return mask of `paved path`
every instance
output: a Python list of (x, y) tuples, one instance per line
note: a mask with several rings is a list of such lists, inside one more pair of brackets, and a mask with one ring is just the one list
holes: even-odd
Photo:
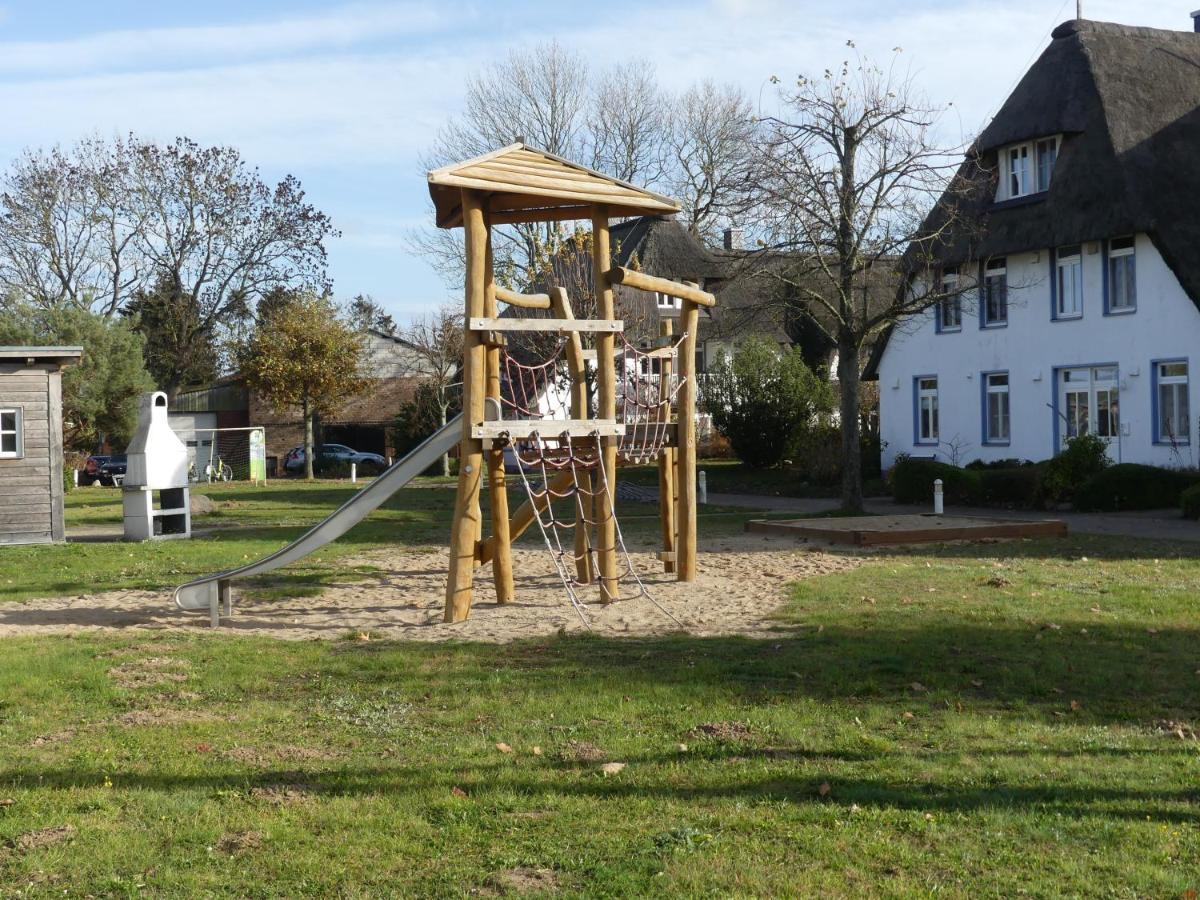
[[(1119, 514), (1062, 512), (1042, 513), (1032, 511), (946, 506), (946, 514), (1000, 518), (1022, 519), (1052, 517), (1066, 521), (1071, 532), (1167, 540), (1200, 541), (1200, 523), (1183, 519), (1177, 509), (1142, 511)], [(708, 499), (711, 504), (767, 510), (771, 512), (792, 512), (802, 515), (816, 514), (837, 508), (839, 504), (835, 499), (793, 498), (709, 492)], [(870, 498), (865, 504), (869, 513), (898, 515), (930, 512), (932, 507), (920, 507), (895, 503), (885, 498)]]

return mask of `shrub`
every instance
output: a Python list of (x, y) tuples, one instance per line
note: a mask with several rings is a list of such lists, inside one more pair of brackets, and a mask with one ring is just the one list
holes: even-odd
[(1200, 520), (1200, 484), (1196, 484), (1182, 492), (1180, 501), (1184, 518)]
[(980, 485), (979, 498), (984, 505), (1012, 508), (1028, 508), (1036, 504), (1039, 479), (1041, 474), (1040, 467), (1032, 463), (1008, 468), (982, 468), (975, 470)]
[(1088, 511), (1117, 511), (1167, 508), (1179, 505), (1184, 491), (1200, 483), (1200, 473), (1136, 464), (1118, 464), (1107, 468), (1091, 477), (1078, 488), (1075, 494), (1074, 503), (1076, 509)]
[(939, 478), (943, 481), (944, 502), (953, 504), (972, 505), (980, 503), (981, 487), (979, 473), (936, 461), (901, 456), (891, 470), (893, 497), (896, 502), (918, 504), (931, 504), (933, 496), (933, 481)]
[(1089, 479), (1109, 466), (1106, 442), (1098, 436), (1087, 434), (1069, 439), (1065, 448), (1060, 454), (1042, 465), (1037, 490), (1037, 503), (1044, 506), (1073, 500), (1076, 489)]
[(704, 387), (704, 410), (711, 415), (714, 428), (728, 438), (737, 456), (751, 468), (772, 468), (793, 454), (802, 430), (820, 414), (831, 410), (833, 405), (832, 388), (809, 369), (798, 349), (781, 350), (774, 344), (762, 338), (751, 338), (737, 349), (732, 359), (722, 358), (710, 373)]

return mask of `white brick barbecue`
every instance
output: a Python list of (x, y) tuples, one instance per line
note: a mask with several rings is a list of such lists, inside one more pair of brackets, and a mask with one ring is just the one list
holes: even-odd
[(168, 401), (165, 392), (154, 392), (143, 397), (140, 402), (138, 428), (127, 449), (127, 470), (123, 485), (124, 536), (126, 540), (137, 541), (158, 538), (190, 537), (190, 495), (188, 483), (188, 454), (185, 446), (168, 424)]

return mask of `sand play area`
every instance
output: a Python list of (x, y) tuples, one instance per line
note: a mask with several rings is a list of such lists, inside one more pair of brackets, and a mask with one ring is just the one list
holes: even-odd
[[(222, 632), (255, 634), (283, 639), (343, 638), (352, 633), (369, 632), (372, 638), (436, 641), (465, 640), (500, 642), (586, 630), (567, 598), (548, 552), (531, 549), (514, 549), (517, 601), (503, 608), (495, 603), (489, 568), (476, 571), (476, 600), (469, 621), (448, 625), (441, 622), (446, 580), (447, 550), (430, 547), (379, 551), (343, 560), (345, 566), (368, 565), (382, 570), (366, 579), (334, 584), (317, 597), (262, 601), (245, 598), (235, 589), (234, 618), (223, 621)], [(631, 548), (633, 563), (653, 597), (679, 624), (643, 597), (600, 606), (596, 587), (581, 589), (592, 631), (605, 636), (665, 634), (682, 628), (693, 635), (766, 635), (775, 624), (769, 615), (785, 602), (787, 583), (846, 570), (859, 564), (855, 557), (810, 548), (789, 538), (748, 534), (701, 542), (698, 581), (686, 585), (665, 574), (649, 548)], [(123, 629), (189, 630), (209, 631), (207, 615), (188, 614), (175, 609), (169, 591), (124, 591), (0, 604), (0, 636)], [(626, 593), (636, 593), (636, 587), (626, 583)]]

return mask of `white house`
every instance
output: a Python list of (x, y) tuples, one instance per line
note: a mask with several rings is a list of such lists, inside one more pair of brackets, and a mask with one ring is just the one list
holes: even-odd
[(976, 143), (969, 159), (986, 183), (970, 234), (948, 235), (938, 277), (952, 298), (896, 327), (876, 347), (866, 375), (879, 380), (883, 465), (888, 468), (901, 452), (964, 464), (976, 459), (1045, 459), (1058, 453), (1069, 436), (1088, 432), (1105, 438), (1113, 461), (1179, 466), (1200, 464), (1193, 386), (1200, 366), (1200, 34), (1074, 20), (1064, 24)]

